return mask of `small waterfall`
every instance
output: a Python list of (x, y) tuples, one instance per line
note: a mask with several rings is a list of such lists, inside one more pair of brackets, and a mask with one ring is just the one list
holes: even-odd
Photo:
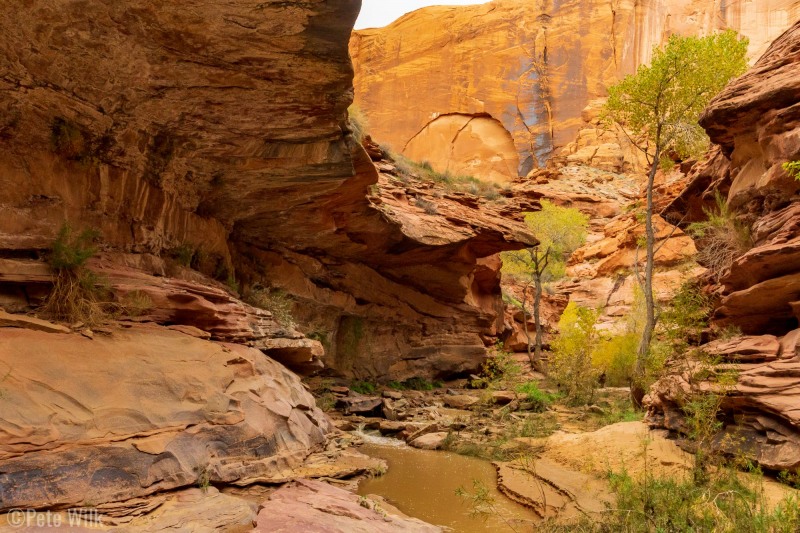
[(366, 443), (380, 446), (397, 447), (402, 447), (407, 446), (405, 442), (399, 439), (382, 436), (378, 430), (365, 430), (364, 424), (359, 424), (353, 434), (361, 438)]

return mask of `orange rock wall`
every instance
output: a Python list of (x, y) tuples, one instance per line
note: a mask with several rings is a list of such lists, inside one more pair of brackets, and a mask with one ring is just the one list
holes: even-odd
[[(415, 161), (427, 161), (437, 170), (459, 176), (465, 175), (478, 176), (497, 183), (511, 182), (516, 178), (519, 160), (513, 140), (507, 130), (497, 121), (489, 117), (478, 115), (450, 114), (440, 116), (428, 123), (425, 127), (406, 143), (402, 151), (403, 155)], [(445, 146), (445, 150), (431, 152), (432, 146)]]
[[(649, 59), (653, 47), (662, 44), (672, 33), (700, 35), (728, 26), (751, 38), (750, 53), (755, 60), (771, 41), (800, 16), (799, 0), (714, 1), (682, 0), (496, 0), (486, 4), (470, 6), (436, 6), (414, 11), (385, 28), (359, 30), (351, 37), (350, 50), (355, 66), (355, 101), (368, 118), (373, 138), (402, 152), (409, 141), (440, 115), (454, 113), (470, 114), (488, 113), (509, 131), (519, 155), (519, 173), (524, 176), (534, 167), (541, 166), (557, 149), (571, 142), (582, 124), (581, 112), (591, 100), (606, 95), (606, 87)], [(413, 157), (432, 161), (451, 150), (450, 142), (430, 139), (425, 149), (414, 149)]]

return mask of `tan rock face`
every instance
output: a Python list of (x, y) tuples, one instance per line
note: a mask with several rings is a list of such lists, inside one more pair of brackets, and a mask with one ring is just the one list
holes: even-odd
[(523, 198), (489, 200), (464, 192), (451, 191), (415, 177), (402, 175), (390, 162), (379, 162), (380, 173), (369, 167), (378, 181), (367, 208), (354, 212), (335, 212), (336, 221), (347, 230), (334, 241), (341, 244), (336, 257), (278, 249), (266, 251), (251, 247), (239, 249), (248, 262), (242, 272), (253, 272), (279, 285), (296, 298), (295, 315), (306, 333), (318, 333), (326, 349), (325, 364), (344, 374), (366, 379), (405, 379), (415, 376), (444, 376), (474, 371), (486, 355), (486, 346), (503, 333), (503, 312), (499, 283), (499, 261), (491, 256), (503, 250), (519, 248), (535, 241), (523, 223), (504, 217), (506, 210), (519, 217), (520, 201), (530, 210), (539, 206)]
[[(88, 339), (77, 334), (49, 333), (13, 328), (0, 328), (0, 364), (4, 369), (0, 447), (2, 508), (91, 505), (134, 498), (197, 483), (201, 476), (223, 483), (242, 484), (286, 478), (284, 473), (299, 465), (316, 445), (323, 443), (331, 425), (294, 374), (254, 349), (235, 344), (213, 343), (162, 328), (139, 326)], [(60, 476), (44, 475), (58, 469)]]
[[(47, 3), (15, 4), (4, 11), (0, 21), (5, 53), (0, 61), (4, 76), (0, 104), (3, 114), (2, 202), (16, 211), (16, 217), (5, 217), (0, 231), (5, 246), (42, 245), (65, 218), (100, 228), (110, 243), (140, 250), (155, 250), (178, 241), (202, 243), (209, 252), (224, 253), (226, 230), (233, 228), (252, 239), (263, 239), (300, 199), (291, 200), (291, 181), (302, 174), (313, 178), (302, 185), (304, 201), (328, 193), (353, 174), (341, 130), (352, 73), (345, 45), (358, 7), (346, 1), (276, 5), (253, 0), (227, 6), (172, 1), (142, 4), (67, 1), (56, 8)], [(283, 194), (283, 202), (270, 207), (264, 196)], [(303, 62), (293, 59), (303, 49)]]
[[(664, 43), (670, 34), (705, 35), (716, 29), (731, 28), (750, 38), (750, 57), (758, 57), (768, 44), (800, 16), (800, 4), (795, 0), (735, 0), (724, 5), (694, 0), (660, 0), (611, 2), (607, 0), (529, 2), (525, 0), (499, 0), (476, 6), (434, 6), (408, 14), (386, 28), (355, 31), (349, 45), (356, 69), (355, 88), (356, 102), (369, 118), (373, 137), (401, 151), (413, 137), (442, 115), (454, 113), (469, 115), (487, 113), (508, 131), (519, 155), (519, 174), (526, 175), (533, 167), (540, 166), (558, 149), (572, 142), (583, 124), (581, 112), (591, 100), (605, 96), (605, 87), (649, 60), (653, 47)], [(618, 165), (617, 147), (607, 146), (599, 160), (605, 165)], [(432, 143), (427, 151), (413, 152), (430, 161), (444, 144)]]
[(575, 140), (567, 144), (557, 152), (551, 160), (555, 166), (572, 165), (584, 165), (611, 172), (646, 172), (649, 168), (644, 154), (630, 140), (636, 136), (616, 125), (610, 125), (601, 121), (601, 112), (607, 98), (599, 98), (589, 102), (581, 114), (582, 124), (576, 135)]
[(429, 122), (425, 127), (405, 144), (402, 154), (414, 161), (428, 161), (437, 171), (460, 175), (475, 176), (492, 182), (501, 183), (513, 181), (517, 176), (519, 157), (509, 132), (497, 121), (488, 116), (456, 114), (451, 114), (438, 117)]
[[(640, 185), (634, 177), (587, 166), (565, 166), (534, 171), (514, 190), (536, 192), (557, 205), (578, 209), (589, 217), (587, 243), (573, 253), (566, 270), (566, 278), (553, 285), (556, 292), (579, 305), (602, 310), (598, 323), (600, 328), (618, 333), (626, 324), (624, 318), (631, 310), (636, 294), (635, 268), (644, 262), (644, 252), (641, 245), (644, 234), (644, 227), (637, 217), (636, 201), (642, 197)], [(668, 302), (685, 282), (701, 275), (705, 271), (692, 262), (696, 249), (693, 240), (681, 230), (657, 215), (654, 219), (658, 251), (655, 258), (658, 269), (654, 277), (654, 289), (659, 302)], [(525, 351), (525, 338), (521, 323), (515, 321), (514, 334), (507, 339), (506, 346), (517, 351)], [(566, 304), (564, 300), (560, 305), (543, 307), (547, 325), (555, 326)], [(519, 300), (521, 296), (519, 288), (504, 279), (504, 290)], [(661, 178), (665, 185), (671, 183), (665, 178)]]
[[(608, 276), (622, 269), (631, 269), (643, 262), (641, 247), (638, 242), (644, 237), (644, 225), (638, 222), (634, 214), (624, 214), (615, 218), (605, 226), (603, 238), (576, 251), (571, 260), (574, 264), (586, 261), (591, 263), (589, 267), (581, 269), (580, 273), (584, 275), (591, 274), (591, 277)], [(696, 251), (693, 240), (657, 215), (653, 219), (657, 251), (655, 255), (655, 264), (659, 266), (673, 266), (691, 260)]]

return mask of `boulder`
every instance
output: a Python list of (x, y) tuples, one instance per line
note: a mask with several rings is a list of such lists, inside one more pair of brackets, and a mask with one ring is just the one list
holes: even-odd
[(406, 429), (407, 425), (405, 422), (387, 420), (385, 421), (381, 421), (379, 425), (379, 429), (382, 434), (395, 434), (400, 432)]
[(382, 412), (385, 418), (391, 421), (403, 420), (408, 417), (405, 410), (408, 406), (408, 402), (403, 399), (397, 400), (393, 400), (389, 398), (384, 398), (382, 404)]
[(423, 435), (409, 441), (409, 445), (416, 448), (428, 450), (435, 450), (441, 447), (448, 435), (448, 432), (435, 432)]
[(479, 402), (479, 398), (464, 394), (460, 394), (456, 395), (448, 395), (444, 397), (444, 404), (448, 407), (456, 409), (468, 409)]
[(336, 403), (336, 407), (341, 410), (345, 415), (356, 414), (360, 414), (366, 416), (376, 413), (382, 407), (383, 401), (380, 397), (365, 396), (351, 392), (351, 396), (337, 398)]
[(506, 405), (512, 402), (517, 399), (517, 394), (512, 391), (494, 391), (491, 395), (492, 401), (497, 404), (502, 405)]
[[(282, 481), (315, 448), (323, 443), (332, 425), (294, 374), (256, 349), (234, 344), (210, 342), (157, 326), (134, 326), (90, 339), (74, 334), (52, 333), (16, 328), (0, 328), (0, 367), (4, 376), (0, 385), (4, 416), (0, 420), (1, 508), (75, 507), (127, 500), (199, 484), (202, 478), (214, 483), (235, 484)], [(61, 476), (50, 475), (56, 467)]]

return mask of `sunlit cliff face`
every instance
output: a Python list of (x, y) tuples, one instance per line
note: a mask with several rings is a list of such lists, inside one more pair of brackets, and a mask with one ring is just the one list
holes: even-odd
[[(754, 59), (790, 24), (800, 17), (800, 5), (791, 0), (734, 1), (720, 4), (686, 0), (650, 0), (645, 2), (594, 0), (566, 2), (558, 0), (536, 5), (518, 0), (498, 0), (484, 5), (426, 8), (410, 14), (386, 28), (356, 31), (349, 46), (355, 67), (355, 101), (370, 120), (370, 132), (377, 141), (391, 146), (396, 152), (404, 152), (415, 137), (438, 126), (433, 122), (447, 114), (489, 115), (507, 129), (519, 158), (518, 174), (525, 175), (534, 167), (541, 167), (560, 148), (573, 141), (581, 123), (580, 113), (592, 99), (605, 96), (606, 87), (649, 60), (653, 47), (663, 44), (670, 34), (703, 35), (715, 29), (733, 28), (750, 39), (749, 56)], [(458, 143), (431, 139), (429, 150), (413, 147), (409, 153), (419, 159), (432, 161), (444, 153), (459, 152)], [(453, 155), (449, 163), (460, 168), (472, 164), (477, 176), (484, 168), (466, 155)], [(483, 144), (496, 145), (494, 131), (474, 134)]]

